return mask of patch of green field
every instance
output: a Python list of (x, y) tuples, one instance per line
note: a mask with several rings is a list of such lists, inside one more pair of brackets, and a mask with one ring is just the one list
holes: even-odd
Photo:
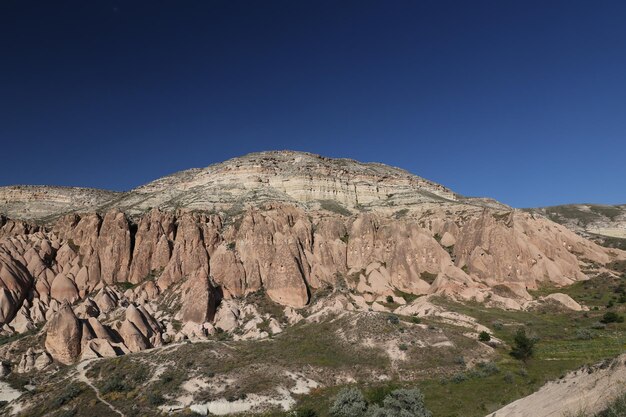
[(621, 294), (626, 291), (626, 275), (619, 278), (610, 276), (606, 274), (602, 274), (585, 281), (579, 281), (569, 286), (560, 288), (552, 286), (545, 286), (536, 291), (531, 291), (531, 294), (535, 297), (543, 296), (557, 292), (563, 293), (568, 295), (579, 303), (587, 306), (594, 310), (596, 308), (601, 309), (607, 306), (611, 302), (619, 304)]
[(495, 362), (500, 370), (499, 373), (482, 378), (471, 378), (457, 383), (450, 381), (430, 380), (418, 384), (426, 396), (426, 403), (436, 416), (449, 417), (463, 417), (482, 416), (535, 391), (545, 383), (560, 377), (569, 371), (619, 355), (626, 350), (626, 327), (623, 323), (612, 324), (601, 330), (592, 330), (593, 338), (586, 340), (579, 340), (576, 335), (578, 329), (589, 329), (601, 318), (602, 312), (568, 312), (541, 314), (535, 312), (513, 311), (486, 308), (478, 304), (458, 304), (439, 299), (439, 304), (444, 304), (448, 309), (466, 314), (476, 318), (479, 322), (493, 329), (495, 336), (510, 345), (516, 329), (522, 326), (532, 335), (538, 338), (534, 357), (526, 364), (509, 357), (509, 346), (497, 347)]

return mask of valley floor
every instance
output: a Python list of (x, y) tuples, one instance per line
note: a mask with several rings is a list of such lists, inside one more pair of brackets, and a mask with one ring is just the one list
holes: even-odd
[[(606, 302), (613, 295), (602, 281), (587, 281), (565, 289), (573, 298), (588, 305), (591, 310), (575, 312), (548, 305), (534, 311), (511, 311), (489, 308), (477, 303), (458, 303), (442, 298), (431, 297), (427, 300), (440, 312), (435, 314), (403, 315), (408, 309), (389, 304), (387, 308), (396, 312), (344, 311), (325, 308), (266, 340), (235, 340), (229, 333), (218, 333), (209, 340), (179, 343), (111, 359), (102, 359), (62, 368), (56, 373), (10, 374), (5, 381), (23, 394), (18, 399), (4, 406), (4, 413), (25, 416), (108, 416), (116, 414), (127, 416), (212, 414), (288, 416), (286, 409), (315, 412), (307, 415), (327, 416), (334, 397), (342, 387), (357, 385), (371, 403), (380, 402), (389, 391), (401, 387), (417, 387), (424, 393), (426, 405), (436, 417), (481, 417), (495, 412), (507, 404), (534, 393), (548, 381), (566, 378), (570, 371), (616, 357), (626, 351), (626, 323), (601, 324)], [(509, 354), (515, 332), (521, 327), (538, 340), (534, 357), (525, 363), (512, 358)], [(478, 331), (484, 327), (492, 333), (492, 342), (478, 342)], [(38, 336), (26, 335), (23, 343)], [(625, 304), (618, 304), (617, 309), (623, 313)]]

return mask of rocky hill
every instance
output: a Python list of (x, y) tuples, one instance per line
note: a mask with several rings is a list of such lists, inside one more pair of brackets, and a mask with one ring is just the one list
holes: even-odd
[(75, 211), (85, 212), (94, 211), (120, 194), (116, 192), (89, 188), (18, 185), (0, 187), (0, 214), (14, 219), (47, 220), (54, 219), (60, 215)]
[[(395, 376), (412, 356), (397, 346), (415, 342), (434, 356), (445, 347), (482, 360), (494, 355), (494, 347), (476, 343), (477, 332), (497, 333), (471, 316), (451, 311), (440, 302), (479, 303), (486, 308), (524, 312), (551, 309), (582, 312), (590, 307), (557, 290), (601, 276), (603, 280), (618, 279), (626, 261), (626, 252), (597, 245), (541, 215), (515, 210), (489, 199), (466, 199), (442, 186), (396, 168), (294, 152), (268, 152), (249, 155), (218, 164), (171, 175), (125, 193), (34, 187), (4, 187), (0, 201), (9, 216), (0, 217), (0, 357), (4, 358), (3, 372), (12, 376), (41, 374), (39, 383), (56, 387), (56, 371), (81, 361), (76, 378), (91, 387), (109, 412), (125, 406), (105, 401), (85, 370), (89, 361), (173, 347), (161, 360), (169, 363), (182, 342), (267, 340), (284, 334), (282, 341), (296, 337), (298, 346), (308, 343), (297, 335), (328, 325), (340, 340), (363, 342), (361, 354), (387, 357)], [(376, 381), (375, 375), (329, 369), (327, 360), (312, 359), (306, 372), (297, 358), (285, 362), (279, 372), (293, 376), (295, 391), (277, 383), (271, 394), (251, 388), (237, 395), (253, 393), (264, 400), (252, 405), (262, 411), (277, 404), (288, 410), (295, 402), (293, 395), (326, 381), (327, 389), (347, 378)], [(446, 329), (434, 335), (418, 325), (408, 329), (422, 336), (399, 335), (388, 338), (368, 331), (380, 327), (389, 330), (385, 322), (392, 312), (396, 318), (438, 318)], [(128, 405), (139, 414), (188, 409), (196, 399), (181, 400), (169, 394), (157, 403)], [(221, 384), (205, 400), (206, 410), (251, 410), (225, 400)], [(12, 402), (13, 412), (22, 408), (37, 416), (36, 401)], [(215, 346), (212, 354), (223, 359), (240, 355)], [(185, 382), (211, 385), (191, 372)], [(422, 371), (419, 367), (401, 379), (415, 381)], [(221, 377), (239, 380), (229, 367)], [(356, 322), (365, 322), (366, 329), (348, 329)], [(105, 371), (99, 370), (97, 378), (107, 379)], [(341, 317), (346, 326), (333, 327)], [(245, 368), (246, 358), (235, 361)], [(235, 345), (244, 350), (253, 345)]]
[(623, 250), (626, 249), (626, 205), (616, 205), (573, 204), (567, 205), (547, 207), (527, 210), (530, 212), (538, 213), (547, 217), (551, 220), (565, 226), (586, 238), (591, 239), (604, 246), (618, 248)]
[(181, 208), (214, 212), (260, 204), (266, 201), (289, 203), (305, 208), (314, 208), (326, 203), (347, 209), (386, 208), (424, 202), (457, 200), (456, 194), (443, 186), (396, 168), (377, 163), (362, 163), (348, 159), (334, 159), (302, 152), (277, 151), (256, 153), (233, 159), (201, 169), (192, 169), (173, 174), (127, 192), (119, 193), (101, 190), (74, 188), (18, 186), (0, 187), (0, 212), (13, 218), (43, 220), (49, 220), (71, 212), (102, 211), (116, 209), (131, 215), (140, 215), (156, 207), (166, 210)]

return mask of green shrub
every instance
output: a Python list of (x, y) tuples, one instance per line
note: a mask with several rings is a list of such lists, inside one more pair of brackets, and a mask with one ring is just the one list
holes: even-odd
[(166, 401), (165, 399), (160, 393), (150, 392), (147, 396), (148, 403), (153, 406), (159, 406), (165, 403)]
[(386, 298), (386, 302), (389, 303), (393, 303), (394, 301), (393, 297), (390, 295), (389, 294)]
[(411, 318), (411, 322), (415, 324), (419, 324), (421, 323), (421, 319), (420, 318), (416, 316), (412, 316)]
[(63, 390), (51, 403), (52, 408), (55, 409), (59, 408), (64, 405), (70, 402), (81, 394), (83, 390), (79, 386), (75, 384), (71, 384), (66, 386)]
[(511, 384), (515, 382), (514, 374), (513, 373), (509, 371), (504, 376), (504, 378), (503, 378), (506, 383)]
[(432, 417), (432, 413), (425, 407), (423, 395), (419, 389), (416, 388), (412, 389), (399, 389), (391, 392), (383, 401), (383, 408), (388, 414), (382, 414), (386, 417)]
[(469, 379), (467, 375), (465, 373), (461, 372), (459, 372), (452, 376), (451, 380), (453, 383), (457, 383), (457, 384), (465, 381)]
[(466, 365), (465, 358), (462, 356), (458, 356), (454, 358), (454, 362), (455, 364), (464, 366)]
[(477, 370), (478, 376), (483, 377), (493, 375), (500, 372), (500, 370), (498, 366), (493, 362), (479, 362), (477, 365)]
[(330, 409), (331, 416), (336, 417), (364, 417), (367, 410), (367, 404), (361, 392), (357, 388), (351, 387), (353, 388), (345, 388), (340, 391), (334, 401)]
[(590, 340), (594, 338), (594, 335), (592, 331), (588, 329), (577, 329), (575, 335), (578, 340)]
[(399, 345), (399, 349), (402, 351), (406, 351), (408, 350), (408, 346), (405, 344), (403, 343)]
[(519, 328), (516, 333), (514, 340), (514, 345), (510, 353), (511, 356), (517, 359), (525, 362), (529, 360), (534, 354), (534, 346), (538, 340), (528, 337), (524, 329), (523, 328)]
[(389, 322), (390, 323), (395, 325), (399, 324), (399, 318), (398, 316), (394, 314), (390, 314), (387, 319)]
[(504, 327), (503, 323), (499, 321), (496, 321), (492, 323), (492, 327), (496, 330), (502, 330)]
[(384, 409), (377, 405), (373, 405), (369, 407), (367, 412), (366, 417), (394, 417), (389, 411)]
[(388, 395), (394, 390), (400, 388), (394, 384), (385, 384), (383, 385), (376, 386), (366, 390), (365, 395), (364, 395), (368, 404), (373, 405), (382, 405), (384, 398)]
[(316, 411), (310, 408), (300, 408), (294, 411), (294, 417), (317, 417), (318, 415)]
[(612, 311), (610, 311), (605, 313), (600, 321), (603, 323), (607, 324), (612, 323), (622, 323), (624, 320), (623, 316), (621, 316), (616, 313)]
[(117, 375), (113, 375), (106, 379), (100, 391), (105, 394), (113, 392), (123, 392), (131, 390), (132, 388), (127, 382)]
[(485, 331), (481, 331), (478, 337), (478, 340), (482, 342), (489, 342), (491, 339), (491, 337), (489, 333)]

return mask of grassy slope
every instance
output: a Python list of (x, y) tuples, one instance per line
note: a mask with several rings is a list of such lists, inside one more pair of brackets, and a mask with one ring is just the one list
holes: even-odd
[[(491, 358), (499, 371), (483, 375), (463, 368), (461, 357), (468, 363), (477, 358), (478, 342), (461, 337), (466, 330), (431, 319), (421, 320), (429, 327), (413, 325), (410, 318), (402, 318), (398, 325), (389, 323), (386, 314), (367, 315), (357, 323), (349, 316), (342, 319), (315, 324), (297, 325), (270, 340), (237, 342), (226, 340), (182, 345), (176, 349), (143, 353), (97, 362), (89, 374), (101, 389), (113, 378), (123, 379), (123, 388), (105, 393), (105, 397), (129, 415), (153, 415), (158, 399), (154, 394), (165, 397), (180, 391), (180, 383), (191, 376), (243, 375), (241, 382), (229, 387), (225, 394), (199, 393), (199, 397), (207, 401), (222, 396), (233, 398), (253, 392), (269, 392), (284, 380), (283, 369), (315, 369), (315, 379), (327, 386), (297, 397), (298, 406), (313, 409), (321, 416), (326, 416), (333, 397), (342, 386), (329, 386), (336, 376), (345, 373), (370, 382), (358, 384), (372, 402), (380, 400), (388, 390), (402, 386), (417, 386), (424, 392), (427, 405), (437, 417), (483, 416), (518, 398), (532, 393), (545, 383), (581, 366), (616, 356), (626, 350), (626, 323), (614, 323), (601, 330), (592, 328), (609, 309), (605, 305), (617, 295), (616, 291), (626, 278), (612, 280), (598, 278), (561, 289), (543, 288), (534, 295), (543, 295), (557, 291), (566, 293), (593, 308), (587, 312), (560, 311), (549, 306), (539, 311), (523, 312), (487, 308), (477, 303), (462, 304), (439, 298), (435, 302), (447, 308), (473, 317), (493, 330), (496, 337), (506, 343), (496, 349)], [(24, 410), (28, 416), (44, 415), (45, 405), (62, 395), (66, 385), (66, 369), (29, 394), (39, 405), (35, 410)], [(392, 367), (388, 357), (379, 349), (364, 349), (358, 339), (371, 336), (384, 340), (391, 338), (405, 342), (409, 360)], [(521, 326), (539, 339), (534, 358), (525, 364), (513, 359), (508, 354), (514, 333)], [(69, 415), (97, 417), (100, 409), (90, 390), (83, 390), (80, 395), (69, 399), (53, 416)], [(455, 348), (420, 349), (413, 343), (431, 336), (441, 331), (456, 344)], [(167, 373), (148, 384), (144, 383), (159, 364), (169, 364)], [(338, 329), (354, 331), (357, 339), (346, 340), (336, 337)], [(626, 304), (615, 303), (611, 310), (625, 314)], [(390, 379), (374, 383), (371, 375), (387, 375)], [(591, 339), (580, 339), (581, 328), (592, 335)], [(285, 415), (277, 410), (265, 415)], [(150, 364), (147, 370), (142, 364)]]

